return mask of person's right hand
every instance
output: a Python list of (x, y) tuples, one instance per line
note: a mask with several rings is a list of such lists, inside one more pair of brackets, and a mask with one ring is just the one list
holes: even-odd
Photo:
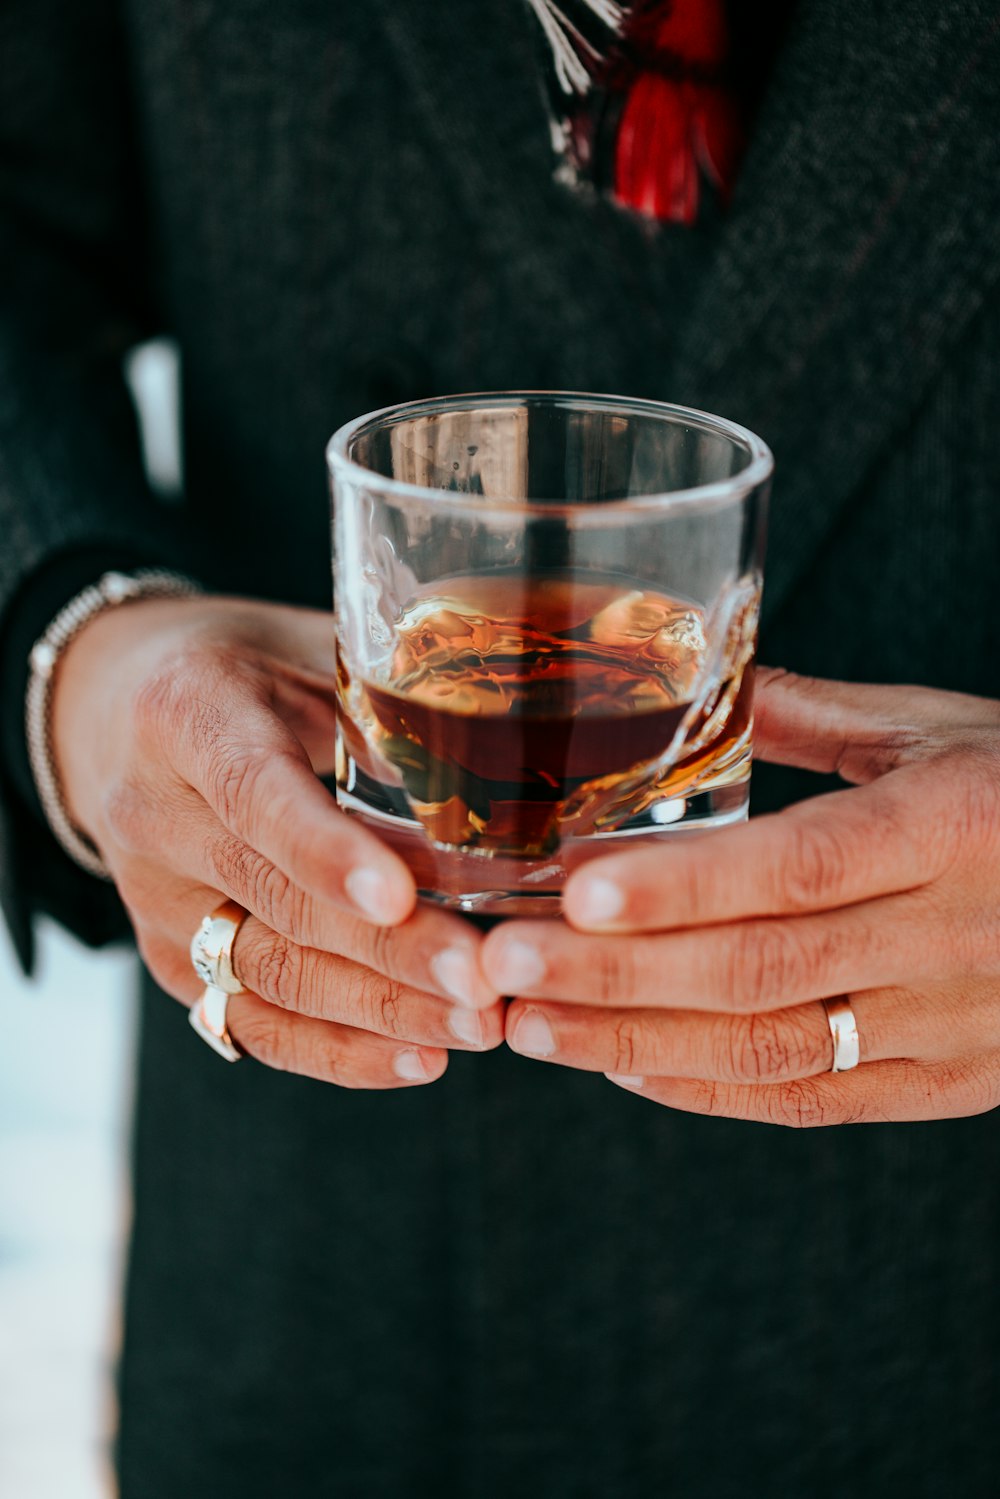
[(357, 821), (342, 813), (316, 776), (332, 770), (335, 728), (333, 636), (330, 614), (234, 599), (135, 600), (96, 616), (69, 645), (57, 669), (52, 706), (53, 751), (71, 820), (98, 846), (128, 910), (143, 958), (162, 988), (189, 1006), (202, 990), (189, 958), (189, 943), (202, 918), (228, 896), (249, 911), (233, 947), (234, 970), (248, 991), (229, 1000), (227, 1023), (237, 1047), (267, 1065), (352, 1087), (387, 1088), (437, 1079), (447, 1067), (447, 1048), (487, 1049), (503, 1040), (503, 1006), (478, 969), (479, 932), (459, 916), (416, 905), (415, 883), (402, 861)]

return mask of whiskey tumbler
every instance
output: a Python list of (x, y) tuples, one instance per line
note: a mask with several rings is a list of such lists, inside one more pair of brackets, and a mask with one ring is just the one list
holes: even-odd
[(741, 426), (706, 413), (652, 401), (560, 392), (465, 395), (410, 403), (360, 417), (336, 432), (327, 449), (332, 492), (338, 712), (337, 797), (346, 813), (360, 817), (407, 860), (424, 898), (475, 913), (551, 914), (568, 872), (582, 860), (647, 839), (669, 839), (741, 820), (747, 816), (751, 762), (753, 672), (761, 591), (766, 504), (773, 462), (766, 444)]

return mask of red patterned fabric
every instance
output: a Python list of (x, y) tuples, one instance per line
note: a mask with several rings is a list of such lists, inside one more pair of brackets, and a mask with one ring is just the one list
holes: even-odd
[(656, 220), (692, 225), (711, 203), (725, 205), (731, 192), (743, 152), (745, 129), (742, 106), (732, 85), (727, 20), (723, 0), (641, 0), (626, 6), (611, 0), (529, 0), (541, 24), (551, 56), (550, 92), (556, 117), (555, 144), (563, 160), (561, 176), (578, 184), (590, 183), (623, 206)]
[(726, 203), (737, 173), (743, 145), (743, 127), (739, 105), (727, 85), (727, 32), (722, 0), (663, 0), (638, 10), (624, 25), (620, 61), (612, 66), (608, 86), (622, 93), (624, 101), (617, 127), (612, 194), (620, 203), (656, 219), (691, 224), (697, 219), (706, 185)]

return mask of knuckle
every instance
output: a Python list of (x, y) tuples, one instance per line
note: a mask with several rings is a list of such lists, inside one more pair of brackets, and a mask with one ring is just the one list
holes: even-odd
[(892, 933), (877, 922), (868, 922), (849, 931), (842, 928), (836, 919), (822, 916), (770, 923), (764, 934), (757, 975), (759, 982), (758, 996), (763, 1005), (795, 1003), (821, 993), (831, 992), (831, 985), (835, 984), (846, 954), (861, 945), (875, 957), (891, 944)]
[(636, 997), (636, 981), (637, 977), (632, 942), (627, 938), (615, 938), (603, 939), (594, 949), (592, 965), (588, 973), (588, 988), (592, 982), (600, 1002), (611, 1006), (618, 1005)]
[(308, 897), (282, 870), (265, 860), (253, 894), (264, 914), (263, 918), (268, 926), (290, 937), (303, 940), (306, 934)]
[(766, 1113), (770, 1122), (797, 1129), (810, 1129), (848, 1122), (842, 1109), (838, 1109), (827, 1093), (811, 1080), (806, 1079), (790, 1083), (773, 1091), (766, 1100)]
[(394, 960), (396, 945), (391, 928), (367, 927), (368, 943), (368, 956), (366, 960), (369, 966), (380, 974), (394, 976), (395, 965)]
[(735, 1008), (753, 1012), (771, 1005), (788, 991), (801, 972), (801, 956), (793, 944), (787, 924), (759, 923), (737, 928), (731, 944), (721, 950), (722, 983)]
[(679, 896), (683, 911), (694, 924), (702, 919), (705, 912), (714, 912), (719, 891), (720, 873), (718, 864), (714, 858), (695, 857), (690, 860)]
[(227, 831), (220, 833), (214, 828), (207, 838), (205, 851), (208, 864), (220, 885), (242, 896), (251, 889), (257, 876), (256, 864), (264, 858), (241, 839)]
[(717, 1082), (709, 1079), (697, 1079), (692, 1081), (692, 1106), (695, 1112), (706, 1115), (717, 1115), (726, 1113), (727, 1090)]
[(822, 1065), (815, 1039), (799, 1021), (779, 1012), (761, 1012), (734, 1021), (728, 1032), (729, 1052), (726, 1061), (733, 1080), (753, 1082), (786, 1078), (803, 1071), (818, 1070)]
[(794, 909), (811, 910), (846, 886), (852, 868), (857, 864), (857, 852), (849, 847), (842, 831), (815, 822), (796, 826), (783, 866), (781, 877), (784, 897)]
[(279, 933), (269, 930), (254, 948), (255, 987), (263, 997), (284, 1007), (300, 1009), (304, 985), (304, 952), (294, 942)]
[(308, 897), (289, 877), (266, 857), (236, 835), (213, 833), (209, 853), (210, 864), (225, 888), (232, 891), (241, 904), (254, 912), (262, 922), (275, 931), (300, 940), (305, 938)]
[(242, 904), (251, 906), (263, 921), (270, 913), (262, 910), (260, 898), (270, 881), (270, 861), (236, 835), (227, 832), (220, 835), (214, 830), (210, 836), (208, 853), (209, 863), (219, 880), (227, 887), (246, 897)]
[(361, 1012), (363, 1028), (393, 1037), (402, 1036), (402, 1010), (403, 986), (377, 973), (365, 971), (360, 976), (357, 995), (357, 1002)]
[(612, 1070), (627, 1074), (642, 1070), (645, 1050), (645, 1028), (640, 1020), (634, 1016), (622, 1016), (615, 1019), (612, 1034), (612, 1052), (614, 1060)]
[(215, 755), (208, 777), (208, 790), (210, 799), (223, 821), (231, 824), (238, 818), (245, 818), (246, 808), (255, 802), (256, 796), (265, 762), (254, 751), (232, 749), (227, 753)]

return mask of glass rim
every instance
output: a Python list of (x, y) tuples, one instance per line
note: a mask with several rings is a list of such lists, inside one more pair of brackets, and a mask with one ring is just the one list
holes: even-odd
[[(765, 482), (773, 474), (774, 460), (770, 448), (757, 434), (735, 422), (712, 413), (674, 403), (608, 394), (545, 389), (541, 390), (474, 392), (427, 398), (394, 404), (361, 415), (338, 427), (326, 445), (326, 460), (331, 476), (345, 475), (360, 485), (378, 488), (383, 495), (457, 510), (494, 511), (503, 514), (549, 514), (566, 517), (568, 513), (594, 520), (739, 499)], [(704, 484), (617, 499), (573, 501), (476, 494), (418, 484), (385, 476), (357, 461), (349, 452), (350, 445), (366, 428), (386, 424), (386, 419), (487, 406), (513, 406), (527, 402), (581, 409), (606, 409), (624, 416), (643, 415), (682, 422), (701, 427), (747, 450), (750, 462), (736, 474)]]

